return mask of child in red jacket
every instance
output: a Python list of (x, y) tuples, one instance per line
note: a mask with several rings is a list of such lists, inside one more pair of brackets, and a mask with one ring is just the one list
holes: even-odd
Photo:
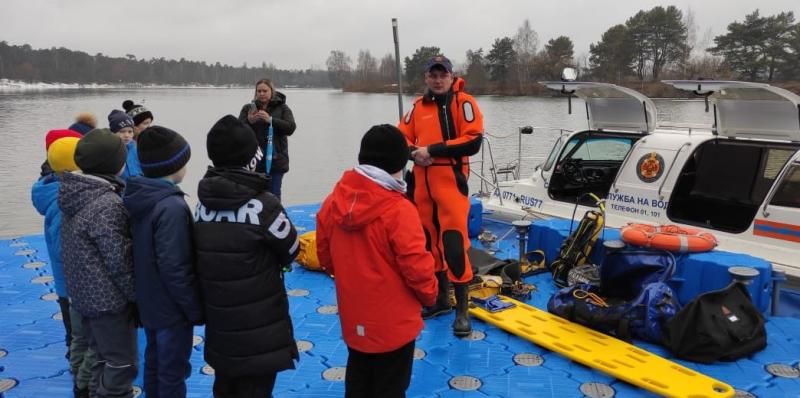
[(434, 274), (434, 261), (425, 246), (426, 238), (415, 206), (406, 197), (402, 173), (409, 155), (405, 138), (396, 127), (389, 125), (373, 126), (362, 138), (358, 166), (345, 172), (317, 214), (317, 250), (320, 263), (329, 274), (334, 275), (343, 336), (349, 351), (345, 383), (346, 397), (403, 397), (410, 382), (415, 340), (422, 328), (421, 305), (433, 305), (437, 294), (437, 281)]

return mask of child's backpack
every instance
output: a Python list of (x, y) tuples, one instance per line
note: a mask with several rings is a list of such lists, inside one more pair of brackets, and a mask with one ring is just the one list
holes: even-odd
[(663, 331), (667, 323), (681, 307), (673, 291), (666, 283), (675, 271), (675, 259), (669, 252), (637, 249), (608, 252), (600, 268), (600, 276), (601, 282), (599, 287), (588, 284), (578, 284), (561, 290), (552, 296), (548, 303), (548, 311), (569, 320), (623, 339), (636, 338), (661, 344), (663, 338)]
[(764, 317), (752, 303), (746, 287), (740, 283), (733, 283), (724, 289), (704, 293), (693, 300), (667, 323), (664, 342), (676, 357), (702, 363), (711, 363), (717, 360), (731, 361), (748, 356), (766, 347), (767, 341)]

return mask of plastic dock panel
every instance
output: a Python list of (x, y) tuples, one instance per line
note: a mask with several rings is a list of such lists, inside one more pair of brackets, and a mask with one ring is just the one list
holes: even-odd
[(478, 307), (471, 308), (470, 313), (477, 318), (585, 365), (601, 371), (632, 384), (664, 396), (701, 398), (706, 397), (734, 397), (734, 389), (729, 385), (668, 360), (613, 337), (597, 332), (521, 302), (503, 296), (502, 300), (513, 302), (517, 306), (500, 312), (491, 313)]

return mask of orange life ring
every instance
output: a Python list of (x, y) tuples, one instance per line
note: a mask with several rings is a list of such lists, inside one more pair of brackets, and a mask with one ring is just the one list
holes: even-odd
[(662, 249), (681, 253), (710, 251), (717, 246), (717, 240), (713, 234), (698, 229), (678, 226), (676, 225), (663, 225), (657, 226), (645, 224), (638, 224), (630, 223), (621, 229), (621, 236), (623, 241), (634, 245), (652, 248)]

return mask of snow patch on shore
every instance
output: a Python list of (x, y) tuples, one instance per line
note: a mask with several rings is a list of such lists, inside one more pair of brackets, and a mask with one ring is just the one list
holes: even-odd
[(83, 89), (142, 89), (153, 88), (157, 89), (170, 88), (195, 88), (206, 89), (211, 88), (215, 89), (224, 88), (250, 88), (250, 86), (224, 85), (225, 86), (202, 85), (168, 85), (131, 83), (127, 84), (109, 84), (89, 83), (85, 84), (73, 83), (57, 83), (37, 82), (31, 83), (20, 81), (5, 79), (0, 79), (0, 91), (33, 91)]

